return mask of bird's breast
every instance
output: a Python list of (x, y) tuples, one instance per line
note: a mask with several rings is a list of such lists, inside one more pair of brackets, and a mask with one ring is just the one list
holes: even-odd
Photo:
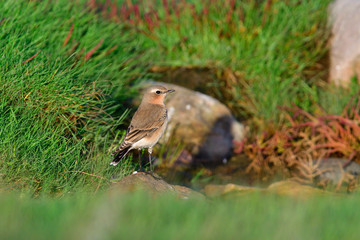
[(134, 149), (145, 148), (153, 147), (159, 140), (162, 136), (166, 128), (168, 121), (168, 119), (166, 118), (164, 123), (161, 127), (154, 131), (150, 133), (145, 137), (141, 139), (137, 142), (132, 145), (133, 150)]

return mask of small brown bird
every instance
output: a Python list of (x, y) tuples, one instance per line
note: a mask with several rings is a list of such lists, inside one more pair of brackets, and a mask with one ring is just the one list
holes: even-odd
[(148, 148), (150, 167), (152, 173), (151, 155), (152, 151), (152, 147), (156, 144), (163, 134), (166, 128), (168, 120), (167, 110), (164, 103), (164, 100), (167, 94), (174, 92), (176, 90), (169, 90), (162, 86), (152, 86), (146, 90), (140, 105), (133, 117), (122, 142), (118, 148), (114, 151), (112, 155), (116, 155), (114, 159), (110, 164), (111, 165), (116, 166), (125, 156), (131, 149), (139, 149), (139, 157), (140, 171), (141, 169), (140, 150), (144, 148)]

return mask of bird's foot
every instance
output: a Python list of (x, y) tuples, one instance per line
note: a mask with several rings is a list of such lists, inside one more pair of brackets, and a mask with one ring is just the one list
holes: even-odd
[(144, 171), (144, 173), (151, 175), (154, 179), (158, 180), (162, 180), (162, 178), (157, 174), (152, 171)]

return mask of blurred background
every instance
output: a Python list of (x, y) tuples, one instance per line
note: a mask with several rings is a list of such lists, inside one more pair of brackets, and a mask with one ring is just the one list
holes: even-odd
[[(320, 239), (358, 238), (360, 232), (350, 224), (356, 220), (356, 206), (360, 169), (360, 47), (360, 2), (356, 0), (159, 0), (17, 0), (1, 0), (0, 5), (0, 198), (1, 205), (0, 232), (4, 239), (35, 238), (82, 238), (86, 239), (137, 238), (169, 239), (188, 238), (215, 239), (221, 238)], [(131, 175), (138, 168), (137, 153), (131, 154), (116, 167), (110, 167), (111, 152), (119, 145), (140, 100), (144, 87), (159, 83), (177, 90), (166, 102), (170, 119), (166, 132), (154, 149), (153, 160), (156, 172), (163, 180), (154, 179), (145, 174)], [(142, 151), (143, 164), (148, 164), (147, 152)], [(139, 187), (148, 191), (135, 191)]]

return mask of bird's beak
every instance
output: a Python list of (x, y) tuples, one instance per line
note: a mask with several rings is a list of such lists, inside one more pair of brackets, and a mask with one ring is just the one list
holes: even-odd
[(172, 89), (168, 90), (166, 93), (168, 94), (176, 91)]

